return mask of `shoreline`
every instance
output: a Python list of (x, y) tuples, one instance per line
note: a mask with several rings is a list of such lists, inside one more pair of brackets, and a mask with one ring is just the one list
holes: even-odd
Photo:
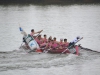
[(100, 4), (100, 0), (0, 0), (0, 5), (11, 5), (9, 4), (14, 5), (18, 4), (21, 5), (19, 4), (24, 5), (32, 4), (39, 5), (67, 5), (78, 4), (82, 5), (83, 4)]

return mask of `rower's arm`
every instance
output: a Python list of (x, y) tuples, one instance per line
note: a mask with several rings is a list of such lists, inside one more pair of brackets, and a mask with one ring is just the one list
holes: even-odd
[(76, 43), (82, 39), (84, 38), (82, 36)]
[(40, 33), (44, 30), (41, 30), (37, 32), (34, 32), (34, 34)]

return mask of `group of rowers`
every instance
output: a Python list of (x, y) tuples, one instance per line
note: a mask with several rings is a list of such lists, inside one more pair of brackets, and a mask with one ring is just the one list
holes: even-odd
[[(65, 49), (72, 45), (73, 45), (81, 38), (79, 36), (75, 38), (72, 42), (69, 43), (69, 41), (68, 43), (66, 38), (64, 39), (60, 39), (60, 41), (57, 41), (55, 36), (53, 39), (51, 35), (48, 39), (46, 34), (44, 34), (42, 38), (40, 34), (43, 30), (41, 30), (37, 32), (34, 31), (34, 29), (32, 29), (30, 35), (35, 38), (36, 42), (38, 43), (40, 48), (49, 49)], [(34, 35), (36, 34), (39, 33), (39, 35), (35, 36)]]

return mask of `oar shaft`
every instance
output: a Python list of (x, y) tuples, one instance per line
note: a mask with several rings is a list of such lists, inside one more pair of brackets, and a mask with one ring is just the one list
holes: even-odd
[(81, 46), (79, 47), (84, 50), (89, 51), (100, 53), (99, 51), (97, 51), (87, 48), (85, 48)]
[(39, 33), (34, 39), (38, 37), (43, 30), (42, 29)]

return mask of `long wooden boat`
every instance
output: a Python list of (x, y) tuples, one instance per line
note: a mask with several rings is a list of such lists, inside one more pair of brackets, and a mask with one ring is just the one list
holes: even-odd
[[(40, 51), (39, 52), (41, 51), (41, 53), (43, 51), (44, 51), (46, 50), (43, 50), (42, 51), (40, 50), (38, 50), (36, 49), (40, 49), (38, 44), (35, 40), (31, 35), (26, 33), (22, 28), (23, 27), (19, 27), (20, 32), (24, 35), (23, 36), (25, 44), (27, 44), (27, 46), (28, 46), (30, 51), (29, 52), (33, 51), (36, 52)], [(54, 49), (48, 50), (47, 48), (46, 52), (47, 51), (49, 53), (56, 54), (60, 54), (63, 53), (61, 54), (66, 53), (70, 53), (78, 55), (79, 54), (79, 50), (77, 49), (79, 49), (77, 45), (76, 46), (69, 49), (68, 48), (64, 49)], [(80, 38), (79, 42), (81, 40)]]
[(79, 48), (76, 44), (76, 46), (70, 49), (66, 48), (68, 49), (54, 49), (48, 50), (48, 53), (57, 54), (61, 54), (70, 53), (74, 54), (79, 55)]

